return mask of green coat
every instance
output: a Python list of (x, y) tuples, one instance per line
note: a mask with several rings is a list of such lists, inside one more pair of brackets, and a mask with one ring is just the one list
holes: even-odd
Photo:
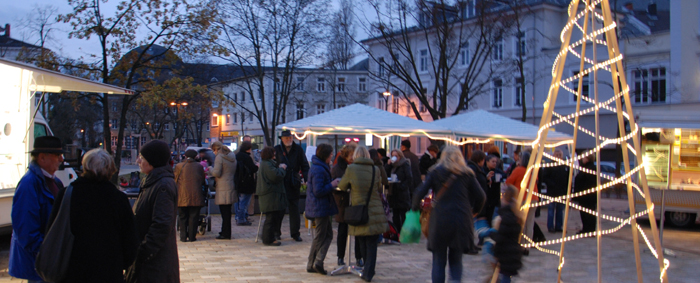
[(349, 235), (358, 236), (363, 236), (378, 235), (383, 233), (388, 230), (387, 219), (381, 201), (379, 194), (382, 184), (382, 179), (380, 169), (376, 167), (371, 159), (360, 157), (355, 159), (353, 164), (348, 165), (347, 169), (339, 184), (339, 188), (343, 190), (350, 189), (350, 203), (352, 206), (357, 205), (366, 204), (368, 191), (372, 177), (372, 167), (375, 167), (375, 177), (368, 209), (369, 219), (367, 224), (359, 226), (349, 226)]
[(285, 170), (277, 167), (275, 160), (262, 160), (258, 172), (256, 191), (259, 200), (260, 210), (264, 213), (283, 210), (287, 209), (287, 198), (284, 183)]

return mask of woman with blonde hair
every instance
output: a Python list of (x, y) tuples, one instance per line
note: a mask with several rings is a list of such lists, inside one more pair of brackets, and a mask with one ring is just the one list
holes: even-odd
[(213, 167), (209, 167), (210, 174), (215, 177), (216, 185), (216, 189), (215, 204), (219, 206), (222, 219), (222, 224), (221, 231), (215, 239), (220, 239), (227, 240), (231, 239), (231, 222), (232, 204), (238, 202), (237, 194), (234, 185), (234, 178), (237, 163), (235, 155), (231, 150), (220, 141), (216, 141), (211, 146), (212, 150), (216, 155)]
[(350, 224), (348, 234), (356, 237), (357, 242), (364, 261), (364, 265), (361, 277), (365, 282), (370, 282), (375, 274), (375, 270), (377, 251), (377, 246), (379, 235), (385, 232), (388, 228), (386, 218), (379, 193), (382, 181), (380, 170), (374, 164), (366, 147), (360, 145), (355, 151), (353, 156), (354, 162), (347, 169), (338, 186), (339, 190), (345, 190), (350, 189), (350, 206), (367, 205), (369, 219), (366, 224), (354, 226)]
[(392, 221), (398, 231), (400, 231), (404, 222), (406, 213), (410, 207), (411, 197), (410, 197), (413, 186), (413, 177), (410, 162), (399, 149), (393, 149), (390, 154), (390, 158), (385, 168), (387, 175), (392, 176), (396, 176), (396, 180), (392, 179), (392, 183), (389, 185), (387, 197), (392, 213)]
[(473, 215), (479, 213), (485, 204), (485, 193), (477, 181), (474, 173), (466, 164), (459, 149), (453, 146), (447, 146), (443, 151), (440, 159), (433, 170), (429, 172), (424, 183), (415, 191), (412, 207), (414, 211), (420, 209), (421, 201), (431, 188), (435, 196), (433, 200), (434, 205), (430, 216), (428, 248), (433, 254), (432, 281), (437, 283), (445, 281), (445, 267), (449, 260), (450, 274), (450, 281), (460, 282), (462, 275), (462, 254), (476, 251), (474, 243), (474, 230)]

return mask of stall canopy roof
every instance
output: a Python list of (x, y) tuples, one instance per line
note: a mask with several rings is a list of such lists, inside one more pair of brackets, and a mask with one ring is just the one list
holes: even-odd
[(429, 123), (396, 114), (362, 104), (357, 103), (345, 107), (333, 110), (296, 121), (287, 123), (277, 126), (279, 130), (288, 129), (294, 131), (300, 134), (306, 131), (310, 131), (323, 134), (359, 134), (372, 133), (382, 135), (394, 134), (395, 135), (439, 135), (444, 136), (452, 134), (450, 130), (433, 123)]
[(661, 105), (649, 107), (639, 107), (634, 109), (635, 116), (637, 117), (637, 122), (641, 127), (650, 128), (673, 128), (696, 129), (700, 129), (700, 113), (698, 110), (700, 104), (696, 103), (683, 103), (685, 104), (667, 105)]
[[(430, 123), (445, 128), (449, 129), (458, 137), (483, 138), (504, 139), (521, 142), (526, 141), (534, 141), (537, 137), (539, 127), (529, 124), (483, 110), (479, 109), (435, 121)], [(550, 131), (547, 136), (547, 141), (563, 141), (573, 138), (566, 134)]]
[(24, 63), (8, 60), (0, 58), (0, 65), (6, 65), (12, 67), (28, 70), (33, 72), (33, 84), (36, 91), (53, 92), (72, 91), (98, 93), (119, 94), (134, 94), (134, 91), (127, 89), (114, 86), (64, 74), (54, 71), (48, 70)]

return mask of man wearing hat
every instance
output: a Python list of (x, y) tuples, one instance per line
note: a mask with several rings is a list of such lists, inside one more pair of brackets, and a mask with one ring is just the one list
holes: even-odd
[(178, 211), (179, 219), (180, 241), (184, 242), (191, 241), (196, 241), (197, 226), (201, 208), (205, 205), (204, 195), (202, 188), (205, 183), (205, 175), (203, 167), (194, 159), (199, 153), (191, 148), (185, 152), (185, 160), (176, 165), (174, 170), (175, 180), (178, 190)]
[[(275, 146), (276, 158), (279, 163), (287, 165), (284, 183), (287, 196), (290, 225), (290, 234), (293, 239), (298, 242), (302, 241), (300, 234), (300, 217), (299, 206), (300, 190), (303, 176), (305, 181), (308, 177), (309, 165), (304, 151), (299, 145), (293, 142), (292, 133), (288, 130), (284, 130), (280, 137), (282, 143)], [(281, 238), (281, 231), (276, 231), (277, 240)]]
[(411, 170), (413, 178), (413, 187), (410, 193), (412, 199), (413, 190), (423, 184), (422, 183), (419, 158), (410, 150), (411, 146), (411, 142), (407, 139), (402, 141), (401, 144), (400, 149), (404, 155), (406, 159), (410, 161)]
[(63, 186), (62, 182), (54, 175), (63, 161), (63, 153), (62, 144), (59, 138), (50, 136), (35, 138), (33, 149), (30, 153), (31, 159), (28, 170), (18, 183), (13, 200), (13, 204), (11, 214), (13, 230), (10, 249), (8, 273), (14, 277), (26, 279), (30, 282), (42, 282), (42, 278), (35, 271), (35, 259), (48, 229), (47, 224), (55, 197)]

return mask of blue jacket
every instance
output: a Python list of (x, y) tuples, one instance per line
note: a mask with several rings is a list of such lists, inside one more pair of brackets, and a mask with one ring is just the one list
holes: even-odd
[(331, 216), (337, 214), (338, 210), (332, 192), (334, 189), (331, 185), (331, 175), (329, 165), (314, 155), (312, 158), (312, 164), (309, 170), (307, 186), (307, 193), (305, 211), (306, 216), (310, 218), (325, 217)]
[[(44, 176), (42, 170), (35, 162), (31, 162), (27, 172), (18, 183), (13, 200), (11, 215), (13, 229), (9, 257), (9, 264), (8, 273), (14, 277), (30, 280), (42, 280), (35, 271), (35, 260), (46, 233), (48, 220), (51, 213), (54, 197), (46, 185)], [(54, 179), (60, 191), (63, 187), (61, 181), (57, 178)]]

